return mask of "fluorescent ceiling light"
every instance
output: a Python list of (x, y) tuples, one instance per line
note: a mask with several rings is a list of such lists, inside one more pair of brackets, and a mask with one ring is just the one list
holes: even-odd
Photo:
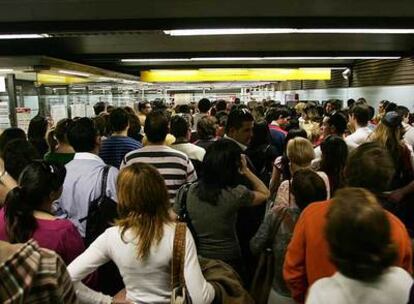
[(9, 73), (15, 71), (12, 69), (1, 69), (0, 67), (0, 73)]
[(0, 34), (0, 39), (28, 39), (43, 38), (47, 38), (51, 36), (47, 34)]
[(164, 33), (173, 36), (194, 36), (217, 35), (239, 35), (262, 34), (414, 34), (414, 29), (369, 29), (347, 28), (319, 28), (311, 29), (289, 28), (252, 28), (240, 29), (234, 28), (232, 29), (195, 29), (173, 30), (165, 30)]
[(90, 75), (91, 74), (81, 72), (65, 70), (59, 70), (58, 72), (62, 74), (72, 75), (76, 76), (85, 77), (89, 77)]
[(184, 58), (171, 58), (149, 59), (122, 59), (121, 62), (180, 62), (203, 61), (264, 61), (271, 60), (275, 61), (294, 60), (356, 60), (383, 59), (381, 60), (390, 59), (400, 59), (402, 56), (335, 56), (314, 56), (306, 57), (308, 56), (300, 57), (206, 57)]
[(262, 60), (360, 60), (379, 59), (399, 59), (402, 57), (400, 56), (305, 56), (301, 57), (262, 57)]
[(197, 58), (190, 58), (191, 61), (250, 61), (265, 60), (264, 57), (201, 57)]
[(189, 58), (161, 58), (157, 59), (121, 59), (121, 62), (174, 62), (187, 61), (191, 61), (191, 59)]

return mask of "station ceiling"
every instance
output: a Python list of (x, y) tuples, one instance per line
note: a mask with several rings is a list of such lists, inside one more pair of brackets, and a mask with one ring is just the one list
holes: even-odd
[[(136, 75), (142, 70), (160, 68), (266, 67), (347, 66), (353, 63), (354, 59), (286, 59), (261, 60), (270, 57), (311, 57), (412, 56), (414, 52), (414, 34), (392, 34), (388, 33), (372, 34), (310, 34), (300, 33), (244, 35), (192, 36), (172, 36), (165, 34), (163, 30), (186, 29), (263, 28), (323, 29), (351, 28), (356, 29), (414, 29), (414, 0), (340, 0), (272, 0), (225, 0), (154, 0), (150, 1), (112, 0), (0, 0), (0, 34), (49, 33), (49, 38), (0, 40), (0, 56), (47, 55), (125, 73)], [(257, 60), (192, 60), (152, 62), (122, 62), (121, 59), (167, 59), (212, 58), (219, 57), (257, 57)]]

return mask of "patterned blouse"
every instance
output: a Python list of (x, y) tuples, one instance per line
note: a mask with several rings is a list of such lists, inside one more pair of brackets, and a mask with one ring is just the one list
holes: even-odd
[(0, 276), (1, 280), (0, 289), (0, 302), (5, 304), (20, 303), (31, 304), (35, 303), (56, 304), (77, 304), (78, 302), (72, 282), (67, 271), (64, 263), (58, 255), (51, 251), (39, 247), (35, 241), (30, 240), (4, 262), (0, 266)]

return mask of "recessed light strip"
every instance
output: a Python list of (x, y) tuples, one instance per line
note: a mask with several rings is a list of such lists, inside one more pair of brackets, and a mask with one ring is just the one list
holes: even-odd
[(187, 61), (191, 61), (191, 59), (189, 58), (159, 58), (157, 59), (123, 59), (120, 61), (125, 62), (178, 62)]
[(308, 57), (303, 57), (205, 57), (183, 58), (168, 58), (134, 59), (121, 59), (121, 62), (181, 62), (204, 61), (263, 61), (272, 60), (276, 61), (293, 60), (370, 60), (374, 59), (378, 60), (395, 59), (400, 59), (402, 56), (334, 56), (336, 57), (320, 56), (321, 57), (315, 56)]
[(247, 28), (243, 29), (239, 28), (235, 28), (231, 29), (195, 29), (173, 30), (165, 30), (164, 33), (173, 36), (191, 36), (226, 35), (241, 35), (264, 34), (414, 34), (414, 29), (381, 29), (341, 28), (316, 28), (312, 29), (296, 28)]
[(48, 34), (0, 34), (0, 39), (29, 39), (44, 38), (48, 38), (51, 36)]
[(84, 77), (89, 77), (90, 75), (91, 74), (76, 71), (62, 70), (57, 71), (62, 74), (77, 76)]

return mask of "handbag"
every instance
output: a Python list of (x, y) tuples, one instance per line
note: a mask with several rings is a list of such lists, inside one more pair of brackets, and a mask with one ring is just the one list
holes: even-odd
[(79, 220), (80, 224), (86, 221), (85, 242), (88, 247), (98, 236), (100, 236), (107, 228), (111, 227), (114, 221), (118, 216), (117, 207), (117, 203), (107, 196), (106, 192), (108, 177), (110, 166), (105, 166), (102, 172), (101, 189), (101, 193), (99, 197), (91, 202), (90, 202), (87, 216)]
[(189, 297), (185, 283), (184, 274), (184, 264), (186, 245), (186, 223), (177, 223), (176, 225), (174, 238), (172, 263), (171, 270), (171, 277), (172, 293), (170, 303), (173, 304), (191, 304), (192, 302), (190, 297)]
[(274, 262), (275, 260), (272, 248), (272, 243), (288, 210), (289, 209), (285, 208), (280, 216), (278, 221), (275, 225), (270, 237), (268, 240), (264, 250), (260, 253), (259, 261), (254, 275), (250, 290), (251, 295), (255, 301), (256, 304), (267, 304), (269, 294), (274, 277), (274, 269), (275, 267)]
[(180, 206), (178, 214), (178, 221), (186, 223), (186, 224), (190, 231), (192, 235), (195, 242), (197, 248), (198, 248), (199, 242), (198, 238), (197, 233), (192, 223), (192, 221), (189, 213), (187, 207), (187, 198), (190, 187), (194, 184), (192, 183), (185, 183), (180, 189), (178, 195), (179, 206)]

